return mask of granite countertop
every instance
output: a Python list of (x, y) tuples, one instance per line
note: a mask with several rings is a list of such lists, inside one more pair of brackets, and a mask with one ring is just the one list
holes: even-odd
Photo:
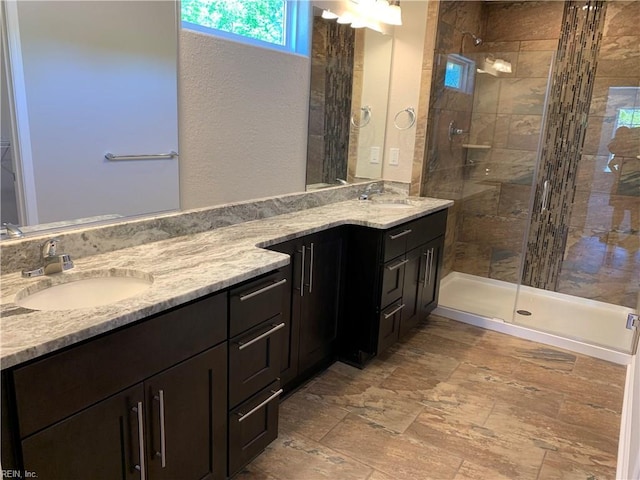
[[(263, 249), (268, 246), (340, 225), (353, 224), (379, 229), (386, 229), (449, 207), (453, 201), (421, 197), (407, 199), (410, 205), (405, 208), (388, 208), (374, 202), (351, 200), (238, 224), (192, 235), (187, 235), (87, 257), (75, 261), (75, 269), (47, 277), (23, 278), (19, 272), (2, 275), (0, 311), (0, 367), (8, 368), (203, 296), (226, 288), (288, 264), (290, 258), (285, 254)], [(153, 276), (153, 284), (141, 294), (109, 305), (72, 310), (52, 311), (39, 311), (23, 308), (14, 303), (16, 292), (40, 282), (60, 282), (66, 275), (91, 276), (95, 270), (124, 269), (140, 271)]]

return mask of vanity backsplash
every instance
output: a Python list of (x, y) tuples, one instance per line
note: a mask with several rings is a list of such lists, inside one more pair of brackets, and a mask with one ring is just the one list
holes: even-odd
[[(4, 240), (0, 243), (0, 270), (5, 274), (33, 267), (39, 261), (41, 244), (47, 239), (53, 237), (60, 239), (61, 249), (76, 259), (180, 236), (198, 233), (248, 221), (261, 219), (353, 199), (361, 193), (367, 183), (339, 186), (310, 192), (296, 193), (191, 210), (127, 220), (121, 222), (62, 230), (48, 230), (33, 236), (18, 239)], [(407, 195), (408, 185), (395, 182), (384, 182), (385, 191)]]

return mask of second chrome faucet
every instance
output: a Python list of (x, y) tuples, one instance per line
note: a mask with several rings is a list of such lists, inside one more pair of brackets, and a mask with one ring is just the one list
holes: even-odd
[(58, 253), (57, 251), (59, 243), (59, 239), (48, 239), (41, 247), (41, 258), (42, 266), (39, 267), (33, 270), (22, 270), (22, 277), (31, 277), (54, 274), (73, 268), (74, 265), (69, 254), (63, 253)]

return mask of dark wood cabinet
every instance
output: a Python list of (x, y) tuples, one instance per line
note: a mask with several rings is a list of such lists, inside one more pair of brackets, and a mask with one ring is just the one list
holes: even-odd
[(385, 231), (377, 231), (366, 227), (352, 226), (348, 233), (347, 274), (345, 321), (341, 324), (340, 358), (347, 363), (362, 367), (374, 356), (389, 347), (436, 307), (447, 211), (444, 210)]
[(32, 362), (3, 372), (3, 386), (7, 387), (8, 405), (2, 404), (3, 412), (15, 427), (9, 434), (21, 447), (14, 457), (24, 469), (36, 473), (39, 479), (82, 478), (100, 478), (193, 479), (223, 479), (227, 472), (227, 302), (225, 293), (209, 296)]
[(166, 479), (204, 479), (225, 478), (226, 468), (227, 353), (227, 345), (224, 343), (151, 378), (144, 382), (146, 413), (147, 421), (145, 435), (148, 464), (148, 476), (149, 480)]
[(141, 461), (145, 462), (143, 446), (143, 458), (141, 459), (141, 437), (136, 412), (137, 406), (143, 403), (143, 388), (140, 384), (107, 399), (27, 438), (22, 441), (22, 451), (25, 469), (36, 474), (38, 479), (63, 479), (86, 478), (110, 480), (115, 479), (138, 480), (140, 476)]
[(291, 290), (291, 338), (287, 353), (290, 357), (289, 374), (281, 376), (283, 386), (287, 387), (305, 377), (322, 365), (335, 358), (337, 337), (342, 295), (341, 290), (343, 274), (343, 262), (344, 242), (342, 229), (333, 229), (270, 247), (274, 250), (289, 254), (291, 258), (292, 275)]
[(222, 344), (122, 392), (106, 399), (22, 440), (22, 451), (25, 469), (36, 473), (40, 479), (82, 478), (103, 479), (138, 479), (142, 476), (149, 479), (202, 479), (225, 478), (226, 467), (226, 344)]

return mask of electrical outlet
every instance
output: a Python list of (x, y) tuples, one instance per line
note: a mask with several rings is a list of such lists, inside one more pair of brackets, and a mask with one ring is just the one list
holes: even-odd
[(370, 154), (370, 163), (373, 164), (379, 164), (380, 162), (380, 147), (371, 147)]
[(390, 148), (390, 154), (389, 165), (391, 165), (395, 166), (399, 165), (399, 148)]

